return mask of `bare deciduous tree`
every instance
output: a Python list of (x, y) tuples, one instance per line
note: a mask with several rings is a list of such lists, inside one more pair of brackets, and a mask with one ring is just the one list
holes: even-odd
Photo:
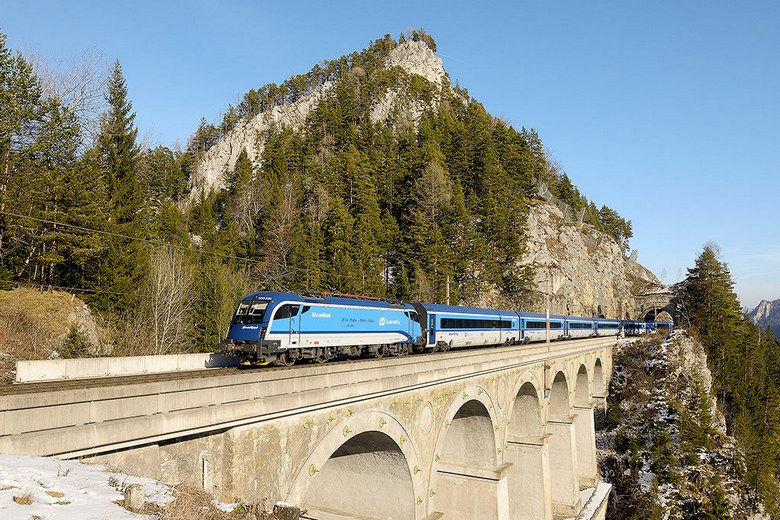
[(185, 342), (191, 323), (192, 308), (195, 298), (193, 287), (194, 269), (186, 260), (180, 251), (170, 246), (162, 246), (152, 252), (150, 271), (146, 282), (141, 305), (141, 315), (149, 332), (150, 349), (152, 354), (164, 354), (180, 351)]
[(45, 97), (58, 97), (64, 106), (76, 115), (82, 128), (83, 133), (89, 141), (93, 140), (100, 129), (101, 115), (107, 109), (104, 93), (109, 71), (109, 65), (100, 50), (90, 50), (66, 63), (61, 60), (53, 61), (35, 52), (29, 54), (29, 60), (42, 85)]
[(282, 199), (277, 207), (270, 217), (266, 227), (266, 237), (263, 249), (265, 253), (265, 257), (258, 274), (269, 282), (274, 278), (286, 272), (288, 268), (288, 258), (293, 246), (291, 238), (294, 224), (301, 212), (301, 201), (293, 182), (288, 182), (282, 188)]

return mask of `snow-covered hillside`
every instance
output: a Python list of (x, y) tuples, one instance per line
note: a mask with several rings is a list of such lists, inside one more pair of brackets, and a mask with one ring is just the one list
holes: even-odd
[(136, 519), (150, 517), (131, 512), (117, 503), (124, 500), (124, 489), (133, 484), (143, 485), (146, 502), (161, 506), (173, 500), (173, 495), (170, 487), (155, 481), (107, 471), (103, 466), (87, 465), (72, 461), (64, 461), (51, 458), (39, 458), (8, 455), (0, 455), (0, 517), (4, 520), (28, 520), (35, 518), (50, 520), (71, 520)]

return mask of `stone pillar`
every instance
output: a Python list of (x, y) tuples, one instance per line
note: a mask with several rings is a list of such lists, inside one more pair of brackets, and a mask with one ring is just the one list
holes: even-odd
[(607, 401), (607, 395), (605, 394), (603, 395), (593, 395), (592, 399), (594, 403), (594, 428), (604, 428), (606, 425)]
[(594, 415), (592, 406), (574, 406), (575, 415), (574, 420), (576, 436), (576, 448), (577, 456), (579, 487), (591, 488), (595, 487), (598, 475), (595, 440)]
[(433, 505), (434, 513), (428, 518), (435, 518), (438, 513), (442, 514), (445, 520), (471, 520), (475, 519), (498, 520), (510, 520), (509, 511), (507, 477), (511, 464), (504, 464), (496, 470), (492, 470), (481, 468), (469, 468), (452, 465), (440, 464), (437, 473), (437, 479), (433, 493)]
[(505, 461), (512, 464), (508, 476), (508, 491), (510, 519), (515, 520), (552, 520), (552, 498), (550, 474), (549, 448), (548, 444), (549, 434), (539, 438), (525, 438), (509, 439), (505, 456)]
[(561, 516), (576, 516), (581, 508), (577, 467), (576, 434), (573, 418), (559, 420), (547, 420), (547, 430), (550, 435), (549, 448), (549, 456), (553, 514)]

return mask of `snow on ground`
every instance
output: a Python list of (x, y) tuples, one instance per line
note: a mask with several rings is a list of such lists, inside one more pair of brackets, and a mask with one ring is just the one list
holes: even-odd
[(150, 479), (134, 477), (106, 471), (104, 466), (83, 464), (73, 461), (66, 461), (49, 458), (38, 458), (9, 455), (0, 455), (0, 517), (4, 520), (29, 520), (35, 518), (50, 520), (91, 520), (138, 519), (151, 517), (132, 513), (114, 502), (124, 499), (122, 489), (131, 484), (141, 484), (144, 488), (147, 502), (162, 505), (174, 499), (169, 486)]

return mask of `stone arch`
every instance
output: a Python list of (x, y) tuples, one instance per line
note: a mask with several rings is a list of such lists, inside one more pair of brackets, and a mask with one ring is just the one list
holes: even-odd
[(508, 429), (507, 433), (509, 438), (519, 438), (523, 439), (538, 438), (543, 435), (542, 410), (540, 395), (534, 383), (530, 381), (525, 381), (516, 392), (510, 412)]
[(605, 380), (605, 375), (601, 360), (600, 358), (596, 358), (594, 365), (592, 379), (592, 391), (593, 395), (598, 396), (604, 396), (606, 387)]
[(465, 389), (451, 405), (438, 432), (435, 453), (431, 471), (431, 488), (429, 494), (429, 515), (442, 512), (445, 518), (468, 520), (481, 517), (492, 518), (498, 514), (498, 482), (501, 478), (496, 471), (498, 463), (497, 448), (499, 442), (495, 426), (497, 422), (492, 401), (485, 390), (474, 387)]
[[(490, 453), (484, 452), (490, 460), (479, 463), (480, 467), (493, 468), (497, 465), (496, 449), (500, 442), (496, 435), (495, 425), (499, 422), (495, 414), (495, 406), (492, 398), (485, 389), (474, 386), (465, 389), (459, 393), (451, 404), (439, 427), (437, 434), (435, 453), (439, 459), (433, 461), (431, 475), (435, 474), (437, 464), (444, 459), (445, 444), (448, 436), (452, 431), (459, 432), (468, 427), (472, 434), (479, 432), (479, 435), (467, 441), (475, 444), (479, 443), (490, 446)], [(451, 454), (453, 446), (447, 448)], [(453, 424), (457, 424), (453, 430)], [(461, 434), (456, 432), (456, 436)], [(468, 404), (467, 408), (463, 407)]]
[(595, 438), (594, 403), (590, 390), (590, 380), (586, 364), (581, 364), (577, 372), (574, 399), (574, 419), (578, 478), (580, 487), (595, 487), (597, 468)]
[(591, 399), (590, 382), (587, 367), (583, 364), (579, 367), (576, 378), (574, 397), (574, 406), (590, 406)]
[(424, 517), (421, 506), (422, 486), (418, 473), (419, 462), (408, 433), (398, 421), (388, 414), (380, 412), (369, 412), (349, 417), (335, 426), (316, 447), (301, 469), (293, 485), (287, 501), (313, 511), (326, 511), (338, 518), (350, 518), (414, 520)]
[(676, 302), (672, 302), (665, 306), (651, 308), (640, 315), (638, 319), (646, 322), (659, 321), (672, 321), (672, 317), (676, 310)]
[(549, 471), (549, 457), (542, 419), (542, 397), (539, 389), (535, 384), (534, 378), (521, 378), (515, 391), (513, 403), (509, 411), (510, 415), (507, 430), (507, 440), (504, 461), (509, 464), (507, 479), (507, 488), (510, 518), (528, 520), (548, 518), (548, 514), (551, 510), (551, 501)]
[(565, 372), (563, 370), (556, 372), (552, 385), (548, 402), (548, 420), (565, 420), (569, 418), (571, 414), (571, 407), (568, 382)]

